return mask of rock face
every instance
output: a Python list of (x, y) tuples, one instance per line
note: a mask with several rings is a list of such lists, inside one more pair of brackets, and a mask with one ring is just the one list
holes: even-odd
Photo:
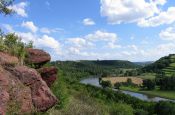
[[(42, 71), (41, 72), (42, 76), (44, 75), (42, 73), (47, 74), (48, 80), (48, 81), (41, 77), (40, 73), (36, 70), (28, 67), (26, 66), (19, 66), (18, 63), (18, 58), (15, 57), (5, 53), (0, 52), (0, 115), (11, 114), (21, 114), (28, 113), (30, 114), (35, 111), (45, 111), (47, 110), (53, 106), (58, 102), (58, 100), (51, 91), (49, 87), (48, 88), (49, 83), (51, 85), (56, 78), (57, 70), (55, 67), (47, 68), (38, 69)], [(35, 64), (44, 63), (49, 61), (50, 59), (50, 55), (45, 52), (41, 50), (33, 49), (35, 50), (29, 49), (30, 54), (27, 60)], [(31, 59), (29, 58), (31, 55)], [(39, 53), (41, 54), (36, 54)], [(43, 58), (41, 57), (44, 56)]]
[(12, 56), (6, 53), (0, 52), (0, 65), (14, 65), (18, 63), (19, 62), (17, 57)]
[(51, 58), (49, 54), (42, 50), (38, 49), (35, 49), (29, 48), (25, 50), (27, 51), (27, 57), (25, 61), (26, 63), (30, 64), (34, 64), (36, 68), (39, 68), (43, 65), (51, 60)]
[(45, 67), (38, 69), (38, 71), (41, 75), (42, 79), (46, 82), (49, 87), (53, 84), (57, 77), (57, 71), (58, 71), (56, 67)]
[(29, 87), (24, 87), (26, 86), (22, 83), (20, 81), (18, 78), (9, 72), (1, 68), (0, 75), (0, 108), (0, 115), (2, 114), (3, 115), (8, 111), (10, 115), (11, 112), (27, 113), (31, 113), (33, 110), (33, 106), (31, 94), (31, 91)]
[(45, 111), (50, 108), (57, 103), (57, 99), (56, 98), (52, 93), (45, 82), (42, 79), (38, 72), (34, 69), (29, 68), (25, 66), (18, 66), (14, 68), (11, 73), (12, 73), (19, 78), (20, 81), (25, 85), (29, 87), (30, 87), (31, 91), (31, 94), (33, 103), (37, 110), (41, 111)]

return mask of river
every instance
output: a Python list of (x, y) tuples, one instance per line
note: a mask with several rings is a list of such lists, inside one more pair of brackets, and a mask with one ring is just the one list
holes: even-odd
[[(172, 100), (168, 99), (155, 96), (152, 96), (144, 94), (134, 92), (128, 91), (120, 90), (122, 93), (127, 94), (134, 97), (138, 98), (145, 101), (151, 101), (155, 102), (162, 101), (170, 101), (175, 102), (175, 100)], [(99, 83), (99, 78), (91, 77), (92, 78), (87, 78), (80, 81), (82, 84), (87, 84), (92, 85), (97, 87), (101, 87), (101, 85)], [(115, 91), (117, 91), (117, 89), (112, 89)]]

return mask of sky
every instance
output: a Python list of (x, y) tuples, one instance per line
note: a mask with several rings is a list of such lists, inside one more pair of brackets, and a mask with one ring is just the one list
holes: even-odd
[(169, 54), (175, 53), (175, 0), (16, 0), (9, 8), (14, 10), (16, 12), (9, 16), (0, 15), (0, 27), (5, 32), (15, 33), (17, 35), (21, 38), (23, 42), (28, 43), (29, 41), (33, 41), (35, 48), (40, 48), (50, 53), (53, 61), (54, 60), (126, 60), (138, 62), (139, 61), (153, 61)]

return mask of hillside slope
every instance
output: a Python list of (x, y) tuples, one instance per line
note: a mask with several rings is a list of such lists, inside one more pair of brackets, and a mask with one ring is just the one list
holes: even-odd
[(105, 67), (118, 68), (136, 68), (140, 67), (140, 66), (133, 63), (129, 61), (121, 60), (81, 60), (77, 63), (82, 64), (83, 64), (87, 66), (88, 65), (92, 65)]
[(153, 72), (157, 73), (160, 72), (164, 72), (166, 76), (170, 76), (175, 73), (175, 54), (171, 54), (167, 56), (161, 58), (155, 62), (142, 68), (143, 71), (148, 72)]

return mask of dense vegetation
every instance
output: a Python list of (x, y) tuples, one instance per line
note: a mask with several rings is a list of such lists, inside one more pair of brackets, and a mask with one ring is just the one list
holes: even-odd
[(0, 29), (0, 50), (1, 52), (5, 52), (10, 54), (14, 56), (17, 56), (20, 60), (20, 64), (23, 65), (23, 62), (26, 55), (26, 51), (25, 48), (33, 47), (33, 45), (31, 41), (29, 44), (25, 44), (25, 43), (21, 41), (20, 37), (19, 37), (13, 33), (4, 34)]
[[(59, 70), (59, 75), (58, 79), (52, 88), (53, 92), (60, 98), (61, 103), (56, 106), (55, 109), (48, 111), (48, 113), (57, 114), (85, 114), (116, 115), (150, 115), (155, 114), (160, 115), (162, 114), (158, 111), (162, 106), (162, 113), (168, 111), (167, 115), (172, 115), (174, 114), (170, 114), (174, 111), (174, 104), (170, 102), (159, 102), (160, 103), (149, 102), (143, 101), (133, 97), (117, 92), (112, 91), (110, 88), (104, 87), (105, 89), (98, 88), (93, 86), (80, 84), (79, 82), (81, 79), (86, 77), (90, 75), (97, 75), (101, 73), (99, 72), (103, 72), (103, 68), (98, 69), (96, 67), (98, 66), (91, 66), (91, 70), (88, 65), (83, 65), (78, 62), (69, 62), (71, 61), (62, 62), (58, 61), (60, 62), (54, 62), (50, 64), (56, 66), (57, 66)], [(110, 87), (110, 83), (105, 83), (106, 85)], [(128, 80), (128, 84), (132, 83), (130, 82), (132, 81)], [(163, 103), (167, 106), (165, 107), (161, 104)], [(95, 68), (100, 71), (95, 71), (94, 73)], [(165, 108), (169, 108), (168, 110), (163, 108)]]
[(161, 58), (155, 62), (151, 64), (144, 67), (143, 66), (143, 70), (142, 68), (143, 72), (151, 72), (158, 73), (162, 71), (163, 70), (167, 75), (168, 76), (171, 74), (169, 73), (175, 72), (175, 65), (174, 67), (175, 63), (174, 65), (175, 61), (175, 55), (173, 54), (168, 55), (170, 56), (166, 56)]
[(149, 89), (150, 85), (154, 86), (150, 89), (154, 89), (155, 87), (155, 85), (159, 87), (161, 91), (162, 90), (175, 90), (175, 55), (173, 54), (168, 55), (170, 56), (166, 56), (161, 58), (157, 61), (156, 62), (146, 66), (142, 68), (143, 72), (152, 72), (156, 73), (156, 77), (155, 80), (149, 81), (151, 80), (145, 80), (144, 85), (146, 87)]
[(12, 10), (7, 7), (12, 4), (14, 0), (0, 0), (0, 14), (3, 14), (8, 15), (12, 13)]

